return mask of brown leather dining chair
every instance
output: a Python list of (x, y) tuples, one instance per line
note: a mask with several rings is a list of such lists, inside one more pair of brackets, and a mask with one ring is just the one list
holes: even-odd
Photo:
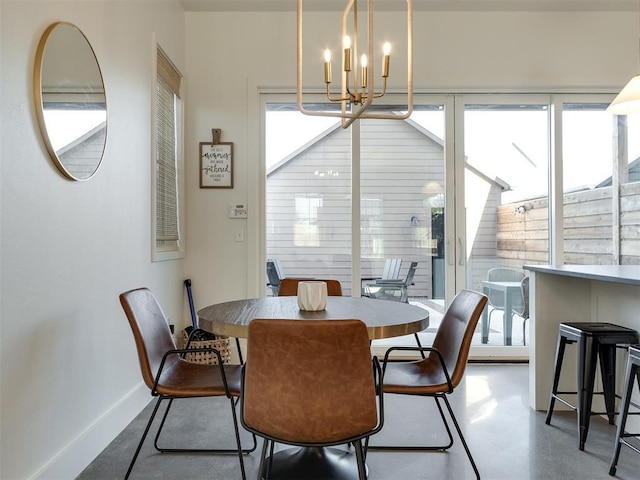
[[(461, 382), (464, 374), (474, 331), (487, 301), (487, 297), (481, 293), (469, 290), (462, 290), (454, 299), (446, 311), (435, 337), (433, 347), (391, 347), (385, 354), (383, 365), (383, 389), (385, 393), (394, 394), (433, 397), (437, 406), (449, 438), (449, 444), (438, 446), (368, 446), (372, 450), (396, 450), (413, 451), (446, 450), (454, 444), (453, 438), (440, 401), (443, 401), (471, 464), (477, 479), (480, 479), (480, 475), (451, 406), (447, 398)], [(399, 350), (410, 351), (425, 351), (430, 353), (424, 360), (405, 362), (388, 362), (391, 352)]]
[[(318, 448), (350, 443), (354, 445), (360, 480), (366, 479), (365, 456), (362, 439), (379, 431), (383, 424), (383, 402), (379, 389), (381, 370), (377, 357), (372, 359), (367, 328), (361, 320), (321, 320), (253, 319), (248, 326), (247, 357), (244, 369), (241, 404), (241, 420), (244, 428), (265, 439), (258, 474), (260, 479), (268, 479), (270, 474), (281, 479), (280, 465), (274, 458), (274, 442), (305, 447), (296, 457), (302, 459), (301, 471), (287, 478), (325, 478), (331, 476), (323, 471), (324, 465), (319, 459), (327, 458)], [(271, 444), (269, 462), (265, 457)], [(328, 449), (343, 454), (344, 450)]]
[[(140, 288), (120, 294), (120, 301), (133, 332), (143, 379), (153, 396), (158, 398), (154, 408), (126, 473), (125, 480), (131, 472), (162, 401), (169, 400), (154, 441), (154, 447), (160, 452), (238, 453), (242, 478), (246, 478), (242, 454), (251, 452), (256, 448), (255, 435), (253, 448), (242, 450), (234, 399), (240, 397), (242, 366), (224, 364), (218, 350), (212, 349), (217, 356), (218, 365), (187, 362), (184, 358), (184, 353), (210, 349), (177, 349), (166, 318), (157, 300), (148, 288)], [(159, 447), (158, 440), (174, 399), (181, 398), (214, 397), (226, 396), (230, 402), (235, 432), (236, 449), (192, 449)]]
[(285, 278), (281, 280), (278, 296), (296, 296), (299, 282), (303, 281), (326, 282), (327, 284), (327, 296), (342, 296), (342, 290), (340, 282), (338, 280), (330, 279), (312, 279), (290, 278)]

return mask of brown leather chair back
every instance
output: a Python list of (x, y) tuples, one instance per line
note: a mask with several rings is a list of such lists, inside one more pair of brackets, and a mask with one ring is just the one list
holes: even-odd
[[(150, 290), (146, 288), (139, 288), (121, 294), (119, 298), (133, 332), (138, 354), (139, 361), (144, 381), (148, 387), (152, 389), (163, 356), (167, 351), (176, 348), (167, 320), (157, 300)], [(165, 370), (174, 362), (178, 361), (178, 355), (169, 356), (165, 365)]]
[[(448, 308), (437, 331), (433, 346), (442, 354), (454, 388), (459, 384), (463, 376), (466, 366), (473, 334), (488, 298), (479, 292), (468, 290), (463, 290), (456, 295)], [(433, 352), (424, 362), (435, 364), (440, 364)]]
[(248, 326), (247, 357), (242, 398), (242, 423), (250, 430), (290, 443), (329, 444), (370, 431), (376, 427), (378, 418), (370, 345), (366, 326), (359, 320), (312, 320), (254, 319)]
[(319, 281), (327, 283), (327, 296), (342, 296), (342, 290), (340, 282), (338, 280), (330, 279), (327, 280), (323, 279), (312, 279), (290, 278), (285, 278), (281, 280), (278, 296), (297, 296), (298, 283), (304, 281)]

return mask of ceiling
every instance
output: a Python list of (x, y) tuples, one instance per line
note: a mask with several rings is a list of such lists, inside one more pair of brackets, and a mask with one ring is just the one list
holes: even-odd
[[(639, 0), (413, 0), (413, 11), (562, 11), (639, 11)], [(180, 0), (186, 11), (295, 11), (297, 0)], [(304, 10), (328, 11), (342, 10), (346, 4), (345, 0), (304, 0)], [(375, 6), (376, 10), (406, 10), (405, 2), (397, 0), (375, 0)]]

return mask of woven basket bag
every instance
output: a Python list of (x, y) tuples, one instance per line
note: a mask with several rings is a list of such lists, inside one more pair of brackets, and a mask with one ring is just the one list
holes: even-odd
[[(224, 364), (229, 364), (231, 355), (230, 348), (229, 338), (224, 336), (217, 336), (210, 334), (212, 338), (202, 339), (196, 334), (189, 345), (189, 349), (209, 348), (213, 348), (219, 351), (221, 357)], [(218, 364), (218, 359), (214, 352), (195, 352), (186, 354), (185, 358), (188, 362), (203, 364)], [(186, 348), (191, 328), (190, 326), (182, 331), (183, 337), (183, 343)]]

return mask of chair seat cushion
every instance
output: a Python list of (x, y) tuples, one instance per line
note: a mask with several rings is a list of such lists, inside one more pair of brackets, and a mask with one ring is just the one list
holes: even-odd
[[(219, 365), (215, 365), (191, 363), (181, 359), (164, 369), (157, 388), (159, 394), (170, 396), (191, 397), (199, 397), (225, 395), (224, 385)], [(231, 396), (239, 397), (241, 390), (241, 365), (224, 365), (225, 375)]]
[(384, 392), (391, 393), (415, 395), (431, 395), (448, 392), (449, 388), (443, 371), (438, 361), (434, 362), (429, 359), (415, 362), (391, 362), (387, 364), (384, 376), (383, 384)]

